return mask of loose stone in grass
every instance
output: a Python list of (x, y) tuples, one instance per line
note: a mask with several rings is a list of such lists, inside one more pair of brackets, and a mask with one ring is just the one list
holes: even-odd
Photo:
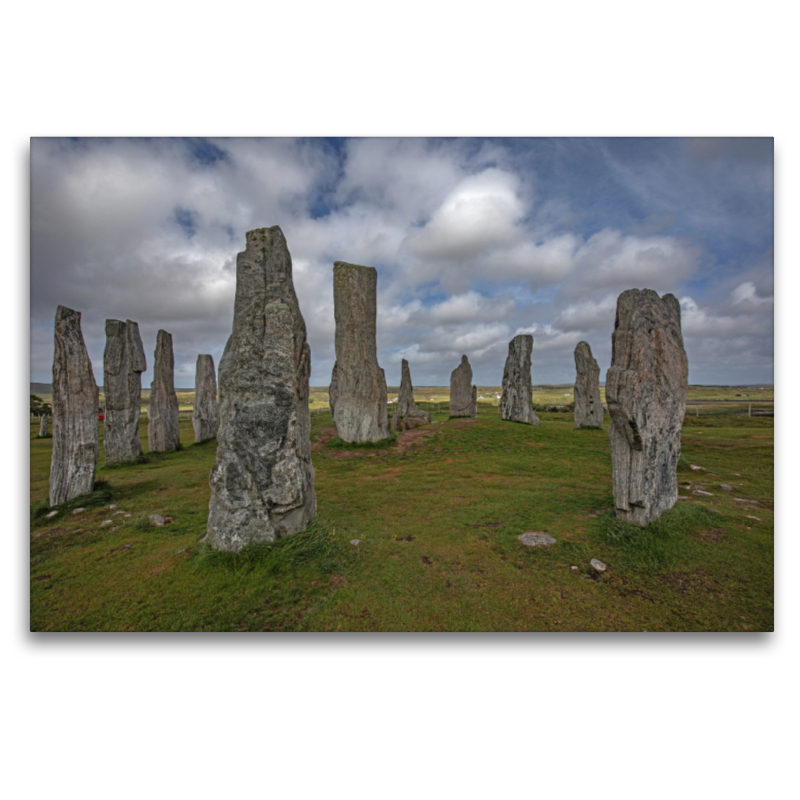
[(387, 390), (384, 370), (378, 365), (376, 338), (376, 308), (377, 270), (373, 267), (361, 266), (338, 261), (333, 265), (335, 334), (336, 359), (329, 396), (334, 395), (334, 420), (339, 436), (343, 441), (356, 443), (377, 442), (389, 437), (387, 405)]
[(761, 521), (761, 519), (755, 516), (751, 515), (745, 515), (746, 517), (747, 518), (759, 521)]
[(58, 510), (54, 510), (45, 515), (45, 518), (49, 519), (55, 516), (59, 513)]
[(575, 348), (574, 355), (576, 370), (576, 381), (574, 387), (574, 416), (576, 428), (593, 427), (603, 428), (603, 406), (601, 400), (599, 388), (599, 381), (600, 369), (588, 343), (582, 340)]
[(180, 444), (179, 415), (178, 402), (174, 386), (174, 357), (171, 333), (159, 329), (157, 336), (157, 343), (155, 352), (154, 379), (151, 385), (150, 403), (148, 407), (148, 432), (149, 448), (151, 452), (169, 452), (177, 450)]
[(105, 324), (106, 344), (104, 355), (104, 392), (105, 398), (104, 445), (106, 464), (134, 459), (142, 454), (139, 430), (141, 399), (141, 374), (146, 368), (145, 354), (137, 322), (129, 320), (125, 321), (107, 319)]
[(461, 364), (451, 373), (450, 384), (450, 416), (477, 418), (477, 387), (472, 385), (472, 370), (466, 355), (462, 355)]
[(510, 340), (507, 359), (505, 364), (502, 385), (502, 396), (500, 402), (501, 419), (506, 420), (520, 422), (539, 426), (540, 422), (532, 408), (531, 365), (531, 352), (533, 344), (533, 337), (528, 334), (521, 334)]
[(91, 363), (84, 342), (80, 327), (81, 313), (59, 305), (55, 314), (53, 375), (52, 384), (53, 443), (49, 487), (49, 501), (51, 506), (56, 506), (93, 490), (99, 449), (98, 392)]
[(612, 422), (609, 431), (616, 516), (642, 526), (657, 519), (677, 501), (677, 466), (681, 451), (681, 431), (685, 412), (688, 365), (681, 330), (680, 304), (672, 294), (665, 294), (662, 299), (652, 289), (624, 291), (618, 298), (614, 333), (612, 337), (612, 364), (606, 375), (606, 395)]
[(251, 231), (246, 234), (246, 249), (237, 255), (237, 282), (232, 332), (219, 365), (220, 424), (217, 433), (217, 457), (210, 476), (211, 493), (206, 541), (217, 550), (236, 551), (251, 543), (270, 541), (305, 529), (317, 513), (311, 455), (309, 399), (310, 354), (305, 325), (292, 281), (292, 260), (281, 228), (275, 226)]
[(719, 485), (719, 488), (725, 491), (732, 491), (732, 487), (727, 484), (723, 483)]
[(598, 559), (594, 558), (590, 562), (590, 566), (598, 573), (606, 571), (607, 565), (603, 562)]
[(109, 520), (111, 519), (103, 521), (100, 525), (100, 527), (105, 527), (113, 524), (113, 520)]
[(522, 534), (517, 537), (524, 545), (532, 547), (537, 546), (546, 546), (556, 543), (556, 539), (546, 533), (529, 531)]
[(115, 504), (109, 504), (111, 505), (106, 506), (107, 509), (112, 510), (116, 509), (119, 507)]
[(72, 514), (76, 515), (85, 511), (86, 510), (84, 507), (81, 507), (73, 509)]
[(196, 366), (195, 397), (192, 419), (195, 437), (195, 443), (200, 443), (216, 436), (219, 425), (219, 405), (217, 399), (217, 384), (215, 367), (213, 357), (208, 354), (200, 354), (197, 358)]
[(697, 465), (690, 464), (690, 469), (695, 470), (701, 470), (705, 471), (705, 468), (702, 467)]
[(692, 493), (693, 495), (697, 495), (701, 496), (710, 497), (714, 496), (712, 493), (705, 491), (701, 489), (695, 489)]
[(356, 546), (360, 545), (362, 540), (358, 539), (351, 539), (349, 543), (354, 546)]
[(150, 522), (155, 526), (162, 527), (160, 526), (171, 523), (175, 520), (169, 516), (166, 517), (161, 515), (153, 514), (149, 516)]

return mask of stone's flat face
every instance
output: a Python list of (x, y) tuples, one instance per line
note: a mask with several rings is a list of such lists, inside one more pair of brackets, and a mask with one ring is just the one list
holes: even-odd
[(40, 422), (40, 426), (39, 437), (45, 437), (49, 435), (49, 427), (48, 422), (49, 418), (46, 414), (41, 417)]
[(158, 330), (154, 366), (154, 377), (151, 387), (150, 403), (148, 409), (149, 422), (148, 428), (149, 451), (154, 452), (170, 452), (176, 450), (180, 444), (179, 417), (178, 402), (174, 386), (174, 358), (171, 334), (163, 330)]
[(401, 380), (397, 404), (397, 415), (404, 417), (416, 411), (416, 407), (413, 396), (413, 388), (411, 380), (409, 365), (407, 359), (402, 359), (402, 363)]
[(334, 419), (340, 439), (347, 442), (376, 442), (389, 437), (386, 377), (377, 360), (376, 331), (376, 305), (377, 269), (338, 261), (333, 266), (336, 365), (332, 377), (330, 393), (334, 407)]
[(206, 541), (216, 549), (234, 551), (254, 542), (270, 541), (305, 529), (317, 513), (311, 455), (309, 397), (310, 350), (306, 340), (306, 329), (293, 286), (291, 257), (282, 230), (276, 226), (247, 232), (245, 250), (238, 254), (236, 294), (233, 327), (219, 366), (219, 418), (217, 458), (210, 477), (211, 493)]
[(681, 452), (681, 430), (685, 411), (688, 374), (688, 363), (683, 344), (679, 301), (669, 293), (661, 298), (652, 290), (631, 289), (622, 293), (618, 299), (615, 328), (612, 338), (612, 364), (606, 375), (606, 396), (611, 422), (609, 430), (616, 515), (634, 524), (645, 525), (657, 519), (677, 501), (677, 465)]
[(600, 395), (599, 384), (600, 369), (587, 342), (581, 340), (576, 347), (574, 353), (576, 368), (576, 382), (574, 386), (574, 416), (576, 428), (603, 426), (603, 408)]
[(141, 374), (146, 368), (146, 360), (137, 322), (131, 320), (123, 321), (108, 319), (105, 326), (106, 342), (104, 357), (104, 390), (105, 398), (104, 445), (106, 464), (133, 459), (142, 454), (139, 430), (141, 399)]
[(477, 387), (472, 385), (472, 370), (466, 355), (462, 355), (461, 364), (451, 373), (450, 384), (450, 417), (477, 417)]
[(506, 420), (520, 422), (539, 426), (540, 422), (532, 408), (531, 363), (531, 354), (533, 343), (533, 336), (526, 334), (522, 334), (517, 336), (509, 342), (509, 350), (504, 370), (502, 386), (502, 395), (500, 403), (501, 419)]
[(556, 543), (556, 539), (548, 534), (541, 532), (535, 532), (531, 531), (522, 534), (517, 537), (521, 542), (527, 546), (546, 546)]
[(53, 446), (51, 464), (49, 494), (50, 505), (55, 506), (93, 490), (99, 449), (98, 391), (89, 357), (82, 336), (80, 324), (81, 313), (59, 305), (55, 317), (53, 377), (52, 386)]
[(335, 422), (335, 406), (338, 395), (338, 377), (337, 362), (334, 362), (329, 390), (329, 404), (331, 411), (332, 422)]
[(217, 399), (217, 387), (216, 372), (213, 357), (208, 354), (200, 354), (197, 358), (196, 366), (195, 397), (192, 419), (195, 437), (195, 443), (200, 443), (216, 436), (219, 425), (219, 405)]

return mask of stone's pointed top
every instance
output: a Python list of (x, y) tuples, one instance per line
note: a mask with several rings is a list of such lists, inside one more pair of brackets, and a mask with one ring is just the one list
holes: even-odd
[(401, 368), (408, 368), (408, 365), (409, 363), (405, 358), (401, 359)]
[(55, 317), (57, 323), (61, 320), (65, 320), (76, 316), (79, 322), (81, 318), (81, 312), (69, 308), (58, 304)]
[(466, 363), (469, 364), (467, 355), (462, 355), (462, 359), (461, 362), (462, 364)]

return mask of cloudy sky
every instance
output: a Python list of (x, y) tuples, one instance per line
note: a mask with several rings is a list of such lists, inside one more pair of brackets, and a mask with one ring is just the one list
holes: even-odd
[(157, 329), (173, 333), (177, 387), (192, 387), (197, 353), (212, 353), (217, 364), (231, 329), (237, 252), (244, 249), (245, 233), (253, 228), (280, 225), (293, 258), (294, 280), (312, 351), (311, 385), (327, 386), (334, 359), (332, 265), (338, 259), (378, 268), (378, 357), (390, 385), (399, 384), (401, 358), (409, 359), (414, 385), (446, 385), (462, 354), (468, 354), (477, 384), (500, 385), (509, 340), (518, 333), (533, 334), (533, 383), (571, 383), (574, 379), (574, 346), (588, 340), (605, 376), (610, 360), (616, 298), (621, 291), (633, 287), (673, 293), (680, 299), (690, 383), (735, 384), (773, 382), (773, 139), (582, 138), (494, 139), (81, 139), (33, 138), (31, 146), (31, 381), (51, 382), (54, 316), (58, 303), (81, 311), (83, 335), (100, 385), (106, 318), (138, 320), (148, 359), (143, 385), (150, 384)]

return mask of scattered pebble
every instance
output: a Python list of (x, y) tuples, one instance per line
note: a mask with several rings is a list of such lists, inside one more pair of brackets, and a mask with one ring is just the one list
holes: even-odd
[(701, 466), (690, 464), (690, 468), (693, 470), (702, 470), (706, 471)]
[(180, 549), (177, 552), (177, 554), (181, 554), (188, 551), (186, 550), (189, 549), (185, 547)]
[(749, 503), (753, 504), (757, 504), (758, 502), (757, 500), (751, 499), (740, 498), (734, 497), (734, 501), (741, 502)]
[(132, 515), (128, 513), (128, 514), (123, 515), (126, 517), (124, 518), (130, 518)]
[(358, 539), (351, 539), (349, 543), (354, 546), (359, 546), (362, 540)]
[(104, 521), (100, 524), (100, 527), (105, 527), (109, 525), (113, 524), (113, 520), (109, 519)]
[(571, 565), (570, 569), (573, 571), (579, 571), (579, 567), (575, 565)]
[(755, 516), (751, 515), (745, 515), (746, 517), (747, 518), (759, 521), (761, 521), (761, 519)]
[(159, 527), (170, 523), (174, 521), (172, 517), (166, 517), (156, 514), (151, 514), (149, 517), (150, 522), (154, 525)]
[(693, 495), (705, 496), (710, 497), (715, 496), (711, 493), (700, 489), (697, 489), (692, 492)]
[(732, 487), (727, 484), (723, 483), (719, 485), (719, 488), (725, 491), (732, 491)]
[(606, 564), (598, 559), (593, 558), (590, 562), (591, 567), (598, 572), (602, 572), (606, 570), (607, 566)]
[(677, 499), (680, 500), (688, 500), (689, 498), (688, 496), (678, 495)]
[[(115, 515), (124, 514), (125, 512), (121, 510), (119, 510), (114, 512)], [(127, 515), (125, 516), (129, 516), (131, 515)]]
[(557, 540), (548, 534), (541, 532), (530, 531), (522, 534), (517, 537), (521, 542), (527, 546), (545, 546), (554, 544)]
[(58, 510), (54, 510), (47, 514), (45, 518), (49, 519), (57, 515), (58, 514)]
[(739, 477), (741, 477), (741, 474), (737, 473), (730, 473), (733, 475)]
[(111, 510), (117, 509), (118, 507), (117, 505), (113, 504), (112, 504), (105, 507)]
[(80, 507), (73, 510), (71, 514), (76, 515), (85, 511), (85, 509), (84, 507)]

